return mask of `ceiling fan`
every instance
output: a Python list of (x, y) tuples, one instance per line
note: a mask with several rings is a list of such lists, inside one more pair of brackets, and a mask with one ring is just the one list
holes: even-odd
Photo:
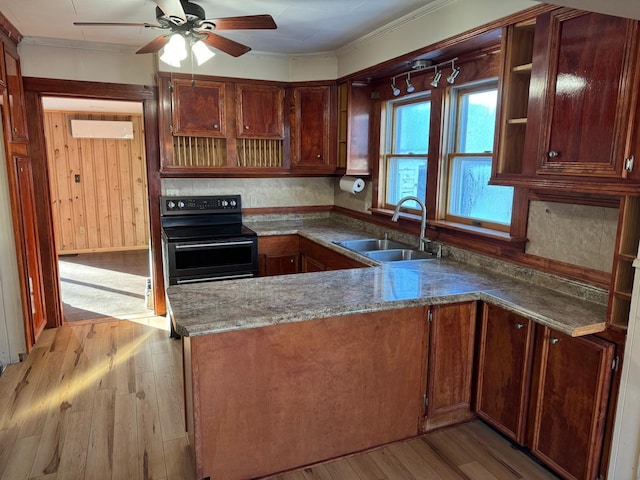
[(136, 54), (156, 53), (168, 43), (174, 34), (178, 33), (188, 41), (194, 43), (200, 40), (209, 46), (213, 47), (235, 57), (238, 57), (250, 51), (250, 47), (234, 41), (214, 33), (215, 30), (270, 29), (278, 28), (271, 15), (256, 15), (206, 19), (204, 8), (188, 0), (153, 0), (157, 4), (156, 11), (157, 24), (140, 23), (94, 22), (73, 22), (77, 26), (130, 26), (169, 30), (167, 34), (160, 35), (137, 51)]

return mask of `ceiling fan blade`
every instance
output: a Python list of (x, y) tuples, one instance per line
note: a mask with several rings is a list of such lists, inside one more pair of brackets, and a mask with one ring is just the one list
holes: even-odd
[(163, 28), (162, 26), (157, 24), (141, 23), (132, 23), (110, 22), (74, 22), (73, 24), (76, 26), (126, 26), (152, 28)]
[(157, 37), (153, 40), (135, 52), (138, 54), (155, 53), (167, 44), (170, 38), (170, 35), (162, 35)]
[(177, 23), (186, 23), (187, 21), (186, 15), (183, 8), (180, 0), (153, 0), (157, 5), (167, 17), (180, 19), (182, 22)]
[(271, 15), (255, 15), (251, 16), (247, 16), (229, 17), (203, 20), (206, 22), (215, 24), (216, 30), (231, 30), (254, 29), (277, 29), (277, 26)]
[(205, 43), (230, 55), (238, 57), (250, 51), (252, 48), (211, 32), (200, 32), (205, 34), (207, 36), (201, 40), (205, 42)]

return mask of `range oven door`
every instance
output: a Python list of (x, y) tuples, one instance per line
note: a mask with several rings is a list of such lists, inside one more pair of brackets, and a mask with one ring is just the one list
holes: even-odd
[(169, 283), (171, 285), (238, 278), (249, 278), (257, 275), (258, 265), (257, 238), (245, 237), (191, 241), (168, 241), (166, 247)]

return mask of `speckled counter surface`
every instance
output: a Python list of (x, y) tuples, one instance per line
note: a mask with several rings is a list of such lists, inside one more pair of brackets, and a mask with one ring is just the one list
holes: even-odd
[[(176, 323), (177, 332), (185, 337), (295, 322), (361, 312), (366, 312), (476, 300), (486, 301), (572, 336), (601, 332), (605, 329), (606, 305), (590, 302), (503, 275), (447, 259), (389, 263), (369, 268), (321, 272), (175, 286), (168, 287), (168, 298)], [(333, 241), (371, 237), (370, 234), (326, 221), (302, 221), (250, 225), (260, 235), (299, 234), (364, 263), (378, 265), (364, 257), (336, 246)]]

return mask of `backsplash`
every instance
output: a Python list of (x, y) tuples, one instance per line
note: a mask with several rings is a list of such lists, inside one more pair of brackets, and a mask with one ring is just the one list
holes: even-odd
[(215, 195), (238, 194), (242, 196), (242, 208), (248, 208), (325, 206), (334, 204), (333, 183), (333, 177), (293, 177), (291, 178), (166, 178), (161, 180), (162, 195)]
[(531, 201), (530, 205), (528, 223), (526, 253), (567, 263), (605, 272), (611, 272), (615, 246), (619, 209), (541, 201)]

